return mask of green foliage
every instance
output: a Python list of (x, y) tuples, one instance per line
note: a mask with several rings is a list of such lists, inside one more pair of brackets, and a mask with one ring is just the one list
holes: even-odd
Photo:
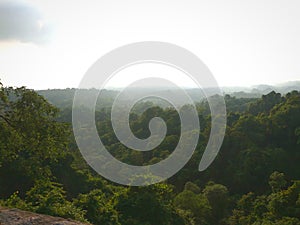
[(29, 190), (26, 194), (26, 201), (31, 209), (35, 212), (45, 214), (67, 218), (75, 219), (81, 221), (85, 221), (84, 216), (86, 212), (74, 206), (74, 204), (66, 200), (65, 192), (60, 184), (45, 180), (41, 180), (36, 182), (33, 188)]
[[(227, 95), (225, 99), (228, 109), (228, 121), (225, 139), (221, 151), (209, 169), (199, 174), (197, 169), (210, 133), (210, 111), (208, 103), (204, 101), (197, 105), (201, 127), (198, 146), (191, 160), (181, 171), (165, 182), (146, 187), (123, 187), (106, 181), (92, 171), (82, 158), (70, 129), (72, 118), (71, 101), (75, 90), (40, 91), (53, 103), (61, 107), (61, 112), (34, 91), (23, 88), (5, 88), (0, 82), (0, 205), (11, 207), (99, 224), (152, 225), (152, 224), (175, 225), (221, 224), (236, 225), (300, 225), (300, 154), (299, 150), (300, 138), (300, 92), (294, 91), (285, 96), (272, 92), (259, 99), (238, 98)], [(162, 117), (168, 128), (166, 138), (153, 151), (139, 152), (128, 149), (116, 138), (110, 120), (110, 108), (113, 98), (117, 92), (104, 91), (103, 105), (98, 105), (95, 115), (99, 136), (113, 156), (122, 161), (135, 165), (146, 165), (155, 163), (167, 158), (177, 146), (180, 136), (180, 121), (178, 113), (172, 108), (158, 107), (160, 103), (147, 101), (136, 105), (130, 116), (130, 126), (134, 134), (140, 138), (147, 138), (150, 134), (148, 127), (149, 121), (156, 116)], [(85, 90), (90, 94), (96, 94), (97, 90)], [(90, 110), (85, 107), (77, 110)]]
[[(300, 220), (300, 206), (297, 202), (300, 194), (300, 181), (296, 181), (286, 189), (282, 189), (282, 186), (274, 192), (267, 196), (264, 195), (255, 197), (254, 193), (249, 193), (245, 195), (239, 200), (237, 204), (237, 209), (233, 210), (233, 215), (228, 219), (228, 223), (233, 225), (240, 224), (247, 224), (251, 225), (260, 224), (299, 224)], [(275, 172), (270, 176), (270, 181), (279, 176), (282, 182), (282, 174)], [(269, 182), (273, 185), (275, 183)], [(278, 187), (277, 185), (274, 186)]]
[(297, 145), (300, 145), (300, 127), (297, 127), (295, 130), (295, 134), (297, 138)]
[(115, 208), (114, 202), (112, 198), (107, 198), (107, 196), (101, 191), (103, 190), (96, 189), (86, 194), (80, 194), (77, 199), (74, 200), (74, 204), (78, 207), (86, 211), (86, 217), (88, 221), (94, 224), (99, 224), (116, 225), (120, 224), (118, 220), (118, 214)]
[(269, 184), (272, 189), (273, 192), (278, 192), (283, 189), (286, 185), (287, 182), (286, 181), (283, 173), (278, 173), (280, 172), (276, 171), (274, 172), (270, 175)]
[[(2, 88), (0, 106), (0, 179), (2, 184), (0, 187), (1, 196), (5, 196), (17, 190), (25, 190), (31, 186), (35, 180), (44, 178), (51, 177), (51, 164), (57, 163), (61, 158), (65, 157), (68, 140), (69, 130), (67, 125), (55, 121), (58, 110), (50, 104), (43, 98), (37, 94), (32, 90), (28, 90), (23, 87), (18, 89), (8, 88)], [(14, 173), (14, 177), (9, 176)]]
[(184, 190), (184, 191), (180, 193), (175, 197), (174, 202), (175, 206), (182, 210), (184, 210), (188, 212), (191, 216), (192, 217), (195, 224), (210, 224), (212, 213), (212, 209), (209, 203), (207, 198), (201, 193), (202, 194), (196, 194), (193, 192), (188, 190)]
[(229, 204), (229, 196), (227, 188), (223, 185), (211, 182), (206, 185), (206, 186), (203, 191), (204, 196), (207, 198), (210, 205), (212, 209), (212, 213), (213, 223), (215, 224), (219, 224), (220, 222), (227, 214), (228, 213), (227, 208)]
[(120, 217), (120, 223), (126, 225), (149, 224), (164, 224), (168, 225), (175, 224), (181, 224), (182, 218), (176, 212), (172, 204), (172, 189), (169, 185), (162, 183), (144, 187), (130, 187), (125, 191), (118, 195), (116, 199), (117, 203), (116, 208), (119, 213)]
[(21, 199), (18, 195), (18, 192), (13, 193), (8, 199), (0, 201), (1, 205), (8, 207), (15, 208), (32, 211), (38, 213), (46, 214), (54, 216), (59, 216), (61, 217), (74, 219), (80, 221), (86, 222), (85, 216), (85, 212), (79, 208), (75, 207), (73, 203), (66, 200), (65, 196), (65, 192), (62, 188), (60, 184), (49, 181), (44, 180), (42, 181), (37, 181), (34, 187), (27, 192), (25, 200)]
[(263, 95), (261, 99), (255, 102), (250, 104), (249, 109), (248, 109), (250, 113), (254, 115), (258, 115), (260, 113), (269, 113), (272, 108), (276, 105), (280, 103), (284, 100), (281, 95), (280, 93), (277, 93), (273, 91), (266, 95)]
[(201, 189), (195, 184), (189, 181), (189, 182), (186, 183), (184, 187), (184, 190), (194, 192), (192, 193), (199, 194), (201, 191)]
[(18, 191), (14, 192), (8, 199), (4, 200), (0, 200), (0, 205), (12, 208), (18, 208), (24, 210), (29, 210), (31, 209), (24, 200), (20, 198), (18, 194), (19, 194)]

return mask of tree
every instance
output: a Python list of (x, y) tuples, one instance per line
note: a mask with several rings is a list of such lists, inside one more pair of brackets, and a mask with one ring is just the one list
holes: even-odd
[(201, 193), (201, 189), (195, 184), (189, 181), (189, 182), (186, 183), (184, 187), (184, 190), (191, 191), (196, 194), (200, 194)]
[(286, 182), (284, 174), (277, 171), (273, 172), (270, 176), (269, 180), (269, 184), (271, 188), (274, 193), (277, 192), (281, 191), (286, 185)]
[(183, 224), (183, 218), (177, 214), (175, 209), (172, 205), (172, 190), (171, 186), (163, 183), (159, 183), (146, 187), (130, 187), (117, 196), (115, 199), (117, 203), (116, 208), (119, 213), (120, 217), (119, 217), (121, 225), (152, 225), (161, 224), (170, 225)]
[(212, 220), (214, 224), (218, 224), (226, 215), (228, 213), (227, 209), (229, 202), (228, 190), (225, 186), (220, 184), (216, 184), (212, 182), (209, 182), (206, 186), (203, 191), (204, 196), (207, 198), (210, 205), (212, 209)]
[(260, 113), (269, 113), (272, 108), (276, 105), (282, 102), (283, 102), (284, 98), (282, 97), (280, 93), (275, 93), (277, 92), (273, 91), (266, 95), (263, 95), (262, 98), (254, 103), (251, 103), (248, 110), (249, 110), (250, 113), (254, 115), (258, 115)]
[[(271, 193), (270, 195), (255, 196), (252, 192), (242, 196), (240, 200), (237, 203), (237, 207), (233, 211), (233, 215), (229, 217), (228, 222), (229, 225), (245, 224), (254, 225), (259, 224), (294, 225), (298, 225), (300, 221), (300, 206), (299, 202), (300, 190), (300, 181), (294, 181), (293, 184), (286, 189), (283, 189), (281, 185), (278, 186), (277, 184), (282, 184), (283, 173), (274, 172), (271, 176), (271, 180), (276, 179), (274, 180), (279, 181), (271, 184), (276, 184), (275, 188), (276, 192)], [(280, 187), (280, 189), (276, 189), (276, 188)]]
[(61, 159), (65, 157), (67, 152), (67, 146), (69, 135), (69, 128), (65, 123), (60, 123), (55, 120), (58, 112), (58, 109), (51, 105), (42, 97), (32, 90), (29, 90), (23, 87), (19, 88), (4, 88), (1, 84), (0, 89), (0, 167), (0, 179), (1, 183), (0, 190), (1, 196), (7, 196), (16, 191), (20, 191), (22, 196), (32, 186), (35, 180), (52, 177), (51, 164), (55, 164)]
[(174, 202), (175, 206), (180, 209), (186, 211), (190, 213), (195, 222), (195, 224), (201, 224), (205, 225), (206, 224), (210, 224), (212, 210), (210, 205), (207, 199), (202, 193), (200, 194), (196, 194), (193, 192), (189, 190), (184, 190), (184, 191), (180, 193), (175, 197)]
[(86, 194), (80, 194), (77, 199), (74, 200), (74, 204), (78, 207), (85, 211), (86, 211), (86, 217), (88, 221), (94, 224), (120, 225), (119, 221), (118, 214), (115, 208), (115, 205), (113, 200), (103, 193), (103, 191), (99, 189), (96, 189)]
[(84, 217), (86, 212), (77, 207), (72, 203), (66, 200), (66, 192), (63, 190), (62, 185), (54, 182), (43, 180), (38, 180), (35, 184), (26, 194), (26, 202), (32, 211), (45, 214), (67, 218), (75, 219), (81, 221), (86, 221)]

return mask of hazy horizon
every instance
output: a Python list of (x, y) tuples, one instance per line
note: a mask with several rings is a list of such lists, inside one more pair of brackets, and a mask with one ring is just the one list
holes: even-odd
[[(247, 86), (234, 86), (208, 87), (204, 88), (213, 92), (214, 89), (220, 88), (224, 94), (232, 94), (241, 92), (250, 93), (256, 93), (267, 94), (270, 90), (284, 94), (294, 90), (300, 91), (300, 80), (295, 81), (290, 81), (273, 85), (266, 84), (262, 84)], [(134, 87), (130, 87), (129, 89), (140, 91), (141, 90), (145, 90), (149, 89), (154, 90), (161, 91), (176, 90), (176, 88), (171, 86), (145, 86), (147, 87), (141, 86), (136, 86)], [(79, 88), (82, 90), (97, 90), (118, 91), (122, 91), (125, 87), (106, 87), (102, 89), (93, 87), (91, 88)], [(80, 89), (77, 87), (68, 87), (64, 88), (56, 88), (36, 89), (32, 89), (39, 92), (48, 91), (75, 89)], [(188, 91), (198, 90), (201, 92), (203, 88), (195, 87), (180, 87)], [(4, 84), (4, 86), (8, 87), (9, 86)]]
[[(260, 83), (248, 85), (237, 85), (229, 86), (231, 85), (224, 86), (218, 85), (222, 89), (226, 88), (239, 89), (253, 89), (259, 86), (270, 86), (274, 87), (289, 86), (289, 83), (297, 83), (298, 86), (300, 83), (300, 79), (298, 80), (289, 80), (284, 82), (278, 83)], [(19, 85), (19, 86), (11, 84), (7, 84), (7, 82), (0, 77), (0, 82), (6, 87), (19, 87), (23, 86), (27, 88), (40, 91), (41, 90), (53, 90), (58, 89), (56, 90), (73, 89), (77, 89), (78, 87), (79, 86), (75, 86), (71, 87), (72, 86), (60, 87), (32, 88), (28, 86), (24, 85)], [(171, 88), (167, 86), (151, 85), (152, 86), (146, 85), (146, 86), (142, 86), (132, 87), (133, 88), (156, 88), (160, 89), (161, 88), (165, 89), (166, 88)], [(125, 86), (105, 86), (104, 90), (105, 89), (110, 90), (119, 90), (127, 87)], [(181, 88), (188, 89), (201, 89), (201, 88), (193, 86), (180, 86)], [(92, 88), (83, 88), (86, 89), (100, 89), (95, 87), (90, 87)], [(209, 88), (217, 88), (215, 87), (206, 87)]]

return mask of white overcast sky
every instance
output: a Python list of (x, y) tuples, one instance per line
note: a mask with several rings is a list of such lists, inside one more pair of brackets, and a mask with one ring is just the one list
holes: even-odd
[[(161, 41), (173, 43), (192, 51), (207, 65), (221, 86), (248, 86), (256, 84), (275, 84), (287, 81), (300, 80), (300, 0), (180, 0), (153, 0), (149, 1), (139, 0), (104, 0), (78, 0), (74, 1), (64, 0), (26, 0), (20, 1), (12, 0), (6, 1), (0, 0), (0, 78), (5, 85), (22, 86), (39, 89), (77, 87), (82, 77), (89, 67), (101, 56), (117, 47), (134, 42), (145, 41)], [(124, 74), (117, 79), (116, 86), (125, 84), (129, 77), (144, 71), (140, 68), (135, 71), (130, 69), (132, 74)], [(151, 71), (149, 64), (144, 73)], [(158, 68), (154, 68), (152, 73), (156, 73)], [(180, 83), (189, 85), (181, 81), (182, 77), (179, 77)], [(166, 72), (172, 74), (172, 69)]]

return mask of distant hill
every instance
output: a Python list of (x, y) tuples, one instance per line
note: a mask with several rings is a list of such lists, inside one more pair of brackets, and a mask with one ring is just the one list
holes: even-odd
[[(296, 90), (300, 91), (300, 81), (291, 81), (276, 85), (268, 85), (264, 84), (247, 87), (222, 87), (224, 94), (229, 94), (233, 97), (240, 98), (259, 98), (263, 95), (265, 95), (273, 91), (283, 94)], [(72, 107), (74, 94), (77, 89), (73, 88), (72, 89), (68, 88), (69, 89), (54, 89), (42, 90), (36, 91), (45, 97), (49, 102), (58, 107), (62, 109)], [(101, 99), (98, 99), (97, 105), (97, 109), (108, 107), (111, 107), (116, 96), (120, 93), (120, 89), (105, 89), (101, 91)], [(181, 105), (185, 103), (176, 89), (168, 87), (155, 87), (155, 93), (166, 93), (176, 97)], [(188, 89), (184, 89), (189, 95), (193, 101), (197, 102), (201, 102), (205, 97), (204, 92), (200, 89), (192, 88)], [(99, 90), (93, 89), (86, 89), (86, 94), (82, 100), (83, 105), (88, 105), (92, 104), (91, 100), (97, 95), (99, 94)], [(145, 88), (139, 87), (131, 88), (129, 93), (133, 96), (142, 92), (147, 93), (150, 89), (149, 87)], [(209, 97), (214, 95), (217, 93), (216, 88), (206, 88), (205, 91)], [(151, 101), (156, 104), (162, 106), (166, 106), (166, 104), (156, 99), (147, 99), (147, 101)]]
[(272, 91), (279, 92), (277, 93), (285, 94), (294, 90), (300, 91), (300, 81), (288, 81), (290, 82), (280, 83), (282, 84), (272, 85), (264, 84), (256, 85), (249, 87), (225, 87), (223, 88), (224, 92), (229, 93), (243, 92), (251, 94), (260, 94), (260, 95), (269, 93)]

